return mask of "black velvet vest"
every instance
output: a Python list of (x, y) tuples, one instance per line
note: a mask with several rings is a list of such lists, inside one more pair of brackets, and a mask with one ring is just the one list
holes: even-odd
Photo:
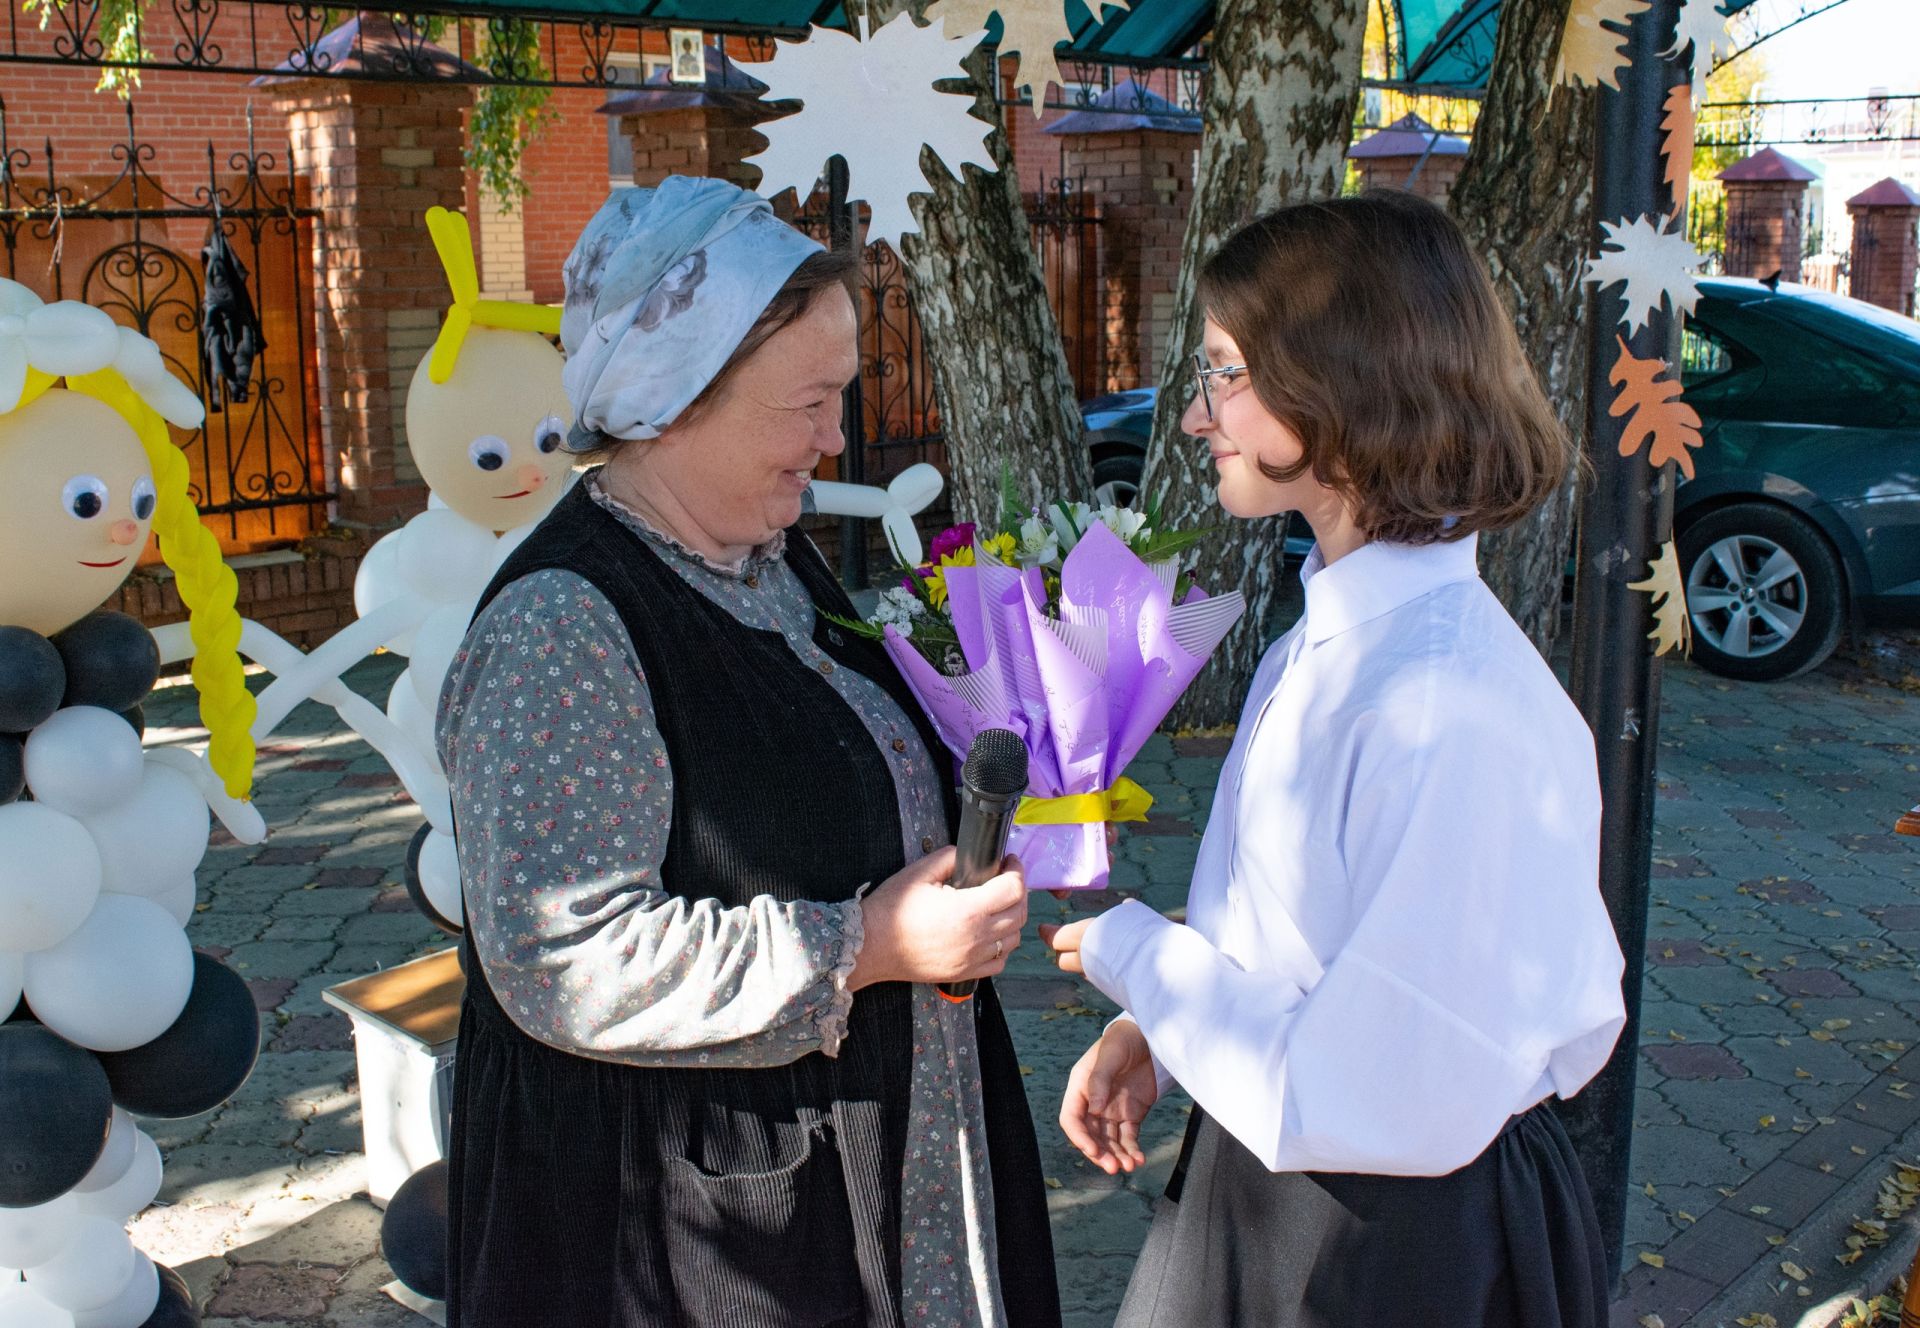
[[(650, 1069), (584, 1059), (528, 1038), (499, 1008), (469, 947), (451, 1164), (453, 1321), (457, 1324), (732, 1324), (760, 1328), (900, 1323), (900, 1197), (912, 1055), (911, 989), (902, 983), (869, 986), (857, 994), (841, 1052), (763, 1069)], [(568, 569), (594, 584), (622, 617), (646, 681), (673, 777), (672, 823), (659, 882), (670, 893), (739, 907), (764, 894), (782, 900), (842, 901), (904, 866), (896, 788), (869, 731), (822, 674), (795, 657), (780, 633), (747, 627), (690, 586), (642, 540), (598, 505), (580, 483), (502, 567), (480, 606), (513, 581), (544, 568)], [(1008, 1290), (1013, 1323), (1057, 1323), (1038, 1161), (1003, 1018), (988, 986), (979, 1019), (989, 1102), (989, 1136), (1004, 1268), (1014, 1242), (1024, 1266)], [(821, 620), (813, 638), (834, 668), (853, 668), (882, 686), (914, 721), (938, 769), (948, 760), (884, 651)], [(818, 606), (849, 617), (854, 611), (810, 542), (794, 530), (785, 557)], [(1044, 1286), (1035, 1291), (1031, 1255), (1046, 1250)]]

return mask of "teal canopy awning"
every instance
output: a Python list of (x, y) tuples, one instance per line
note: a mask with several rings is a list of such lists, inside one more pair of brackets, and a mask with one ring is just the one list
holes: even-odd
[[(1500, 0), (1382, 0), (1390, 9), (1390, 23), (1397, 26), (1398, 40), (1391, 43), (1394, 66), (1389, 76), (1398, 81), (1475, 91), (1484, 88), (1492, 61)], [(1757, 0), (1721, 0), (1720, 8), (1731, 15), (1747, 8)]]

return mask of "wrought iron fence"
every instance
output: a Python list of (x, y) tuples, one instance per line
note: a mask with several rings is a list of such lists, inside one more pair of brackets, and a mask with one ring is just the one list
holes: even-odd
[[(0, 97), (0, 271), (49, 300), (71, 298), (87, 302), (156, 341), (170, 367), (209, 407), (201, 429), (172, 431), (189, 458), (193, 499), (232, 553), (298, 540), (323, 522), (329, 498), (317, 416), (317, 360), (313, 344), (312, 253), (319, 210), (303, 202), (304, 186), (273, 152), (260, 150), (249, 125), (247, 146), (222, 158), (208, 142), (205, 182), (178, 192), (155, 175), (156, 148), (139, 138), (132, 103), (127, 105), (125, 139), (111, 150), (112, 176), (63, 176), (52, 141), (45, 142), (38, 157), (8, 138), (5, 101)], [(181, 247), (199, 224), (223, 237), (240, 264), (264, 337), (242, 400), (226, 398), (203, 350), (205, 269), (202, 256)]]

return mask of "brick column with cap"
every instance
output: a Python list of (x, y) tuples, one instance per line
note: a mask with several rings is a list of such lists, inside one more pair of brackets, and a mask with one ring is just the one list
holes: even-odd
[(1726, 201), (1723, 270), (1727, 276), (1768, 278), (1777, 272), (1785, 282), (1801, 281), (1805, 236), (1806, 193), (1816, 173), (1770, 146), (1726, 168), (1718, 176), (1725, 189)]
[(640, 114), (621, 115), (620, 127), (633, 146), (634, 184), (652, 187), (671, 174), (721, 179), (751, 190), (758, 186), (759, 168), (745, 165), (743, 159), (764, 149), (766, 140), (752, 129), (760, 117), (739, 109), (715, 106), (697, 106)]
[[(424, 223), (424, 213), (435, 204), (459, 211), (464, 206), (464, 116), (472, 88), (423, 76), (409, 83), (279, 75), (262, 80), (288, 119), (294, 167), (311, 181), (313, 199), (323, 212), (314, 255), (321, 422), (337, 483), (339, 519), (345, 524), (382, 528), (398, 525), (425, 507), (427, 492), (405, 446), (404, 405), (410, 377), (433, 343), (448, 296), (446, 279)], [(371, 69), (401, 62), (417, 72), (421, 61), (475, 71), (441, 49), (395, 38), (392, 19), (366, 12), (326, 37)]]
[(1359, 170), (1362, 187), (1400, 189), (1445, 206), (1452, 186), (1464, 168), (1468, 145), (1464, 139), (1438, 130), (1418, 115), (1410, 112), (1393, 124), (1352, 145), (1347, 154)]
[(1890, 176), (1847, 201), (1847, 208), (1854, 224), (1850, 261), (1850, 292), (1854, 297), (1910, 317), (1916, 313), (1916, 283), (1920, 261), (1920, 191)]

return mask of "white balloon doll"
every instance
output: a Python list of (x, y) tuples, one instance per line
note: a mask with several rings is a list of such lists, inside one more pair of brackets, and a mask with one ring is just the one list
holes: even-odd
[[(183, 929), (195, 909), (195, 872), (207, 847), (211, 806), (240, 838), (259, 838), (258, 816), (246, 802), (255, 752), (248, 731), (254, 708), (234, 648), (240, 633), (235, 580), (189, 499), (187, 465), (166, 427), (198, 425), (202, 404), (166, 370), (155, 344), (80, 302), (45, 304), (24, 286), (0, 279), (0, 1020), (0, 1100), (0, 1324), (136, 1328), (163, 1311), (178, 1318), (184, 1287), (133, 1248), (124, 1227), (160, 1187), (160, 1154), (129, 1113), (168, 1114), (173, 1103), (206, 1110), (239, 1086), (257, 1051), (257, 1017), (233, 1004), (241, 979), (191, 949)], [(154, 531), (186, 604), (209, 753), (142, 750), (140, 703), (156, 679), (160, 654), (147, 630), (126, 615), (96, 611), (130, 573)]]

